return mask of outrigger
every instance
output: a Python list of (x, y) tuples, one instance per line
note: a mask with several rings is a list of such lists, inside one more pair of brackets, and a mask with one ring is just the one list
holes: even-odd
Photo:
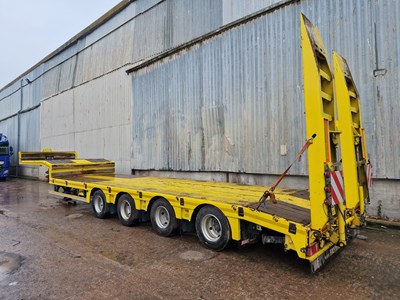
[(130, 226), (150, 220), (156, 233), (162, 236), (170, 236), (184, 231), (195, 230), (201, 243), (216, 251), (221, 251), (233, 240), (244, 244), (260, 240), (264, 243), (282, 243), (285, 251), (294, 250), (300, 258), (310, 262), (312, 272), (317, 271), (335, 252), (344, 247), (365, 221), (365, 203), (369, 201), (368, 186), (371, 167), (367, 155), (364, 131), (362, 127), (359, 95), (345, 59), (333, 51), (334, 73), (330, 69), (326, 51), (319, 32), (305, 16), (301, 15), (301, 44), (302, 48), (306, 118), (306, 130), (308, 154), (309, 192), (292, 190), (276, 189), (277, 185), (289, 169), (272, 188), (224, 183), (152, 177), (138, 177), (115, 174), (115, 162), (103, 159), (77, 159), (77, 152), (19, 152), (19, 164), (42, 165), (48, 168), (49, 183), (55, 187), (50, 193), (64, 198), (91, 203), (96, 217), (101, 218), (116, 212), (122, 225)]

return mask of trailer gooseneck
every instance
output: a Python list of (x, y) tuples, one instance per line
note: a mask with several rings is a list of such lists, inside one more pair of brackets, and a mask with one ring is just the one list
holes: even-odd
[[(309, 192), (271, 188), (265, 191), (265, 187), (178, 179), (116, 175), (114, 162), (102, 159), (77, 159), (76, 152), (19, 152), (19, 164), (43, 165), (49, 168), (49, 183), (54, 186), (53, 194), (70, 199), (91, 203), (96, 217), (103, 218), (108, 214), (116, 212), (123, 225), (130, 226), (150, 220), (156, 233), (162, 236), (169, 236), (187, 230), (195, 230), (201, 243), (212, 250), (221, 251), (233, 240), (243, 244), (259, 240), (265, 243), (282, 243), (285, 250), (294, 250), (301, 259), (309, 260), (312, 272), (319, 269), (333, 253), (346, 245), (358, 227), (365, 223), (365, 203), (369, 201), (367, 174), (370, 168), (362, 125), (359, 96), (346, 61), (338, 54), (333, 51), (334, 72), (331, 71), (319, 31), (301, 14), (301, 28), (307, 137), (316, 136), (308, 145)], [(258, 204), (261, 195), (265, 195), (264, 203)], [(272, 192), (276, 204), (268, 200)]]

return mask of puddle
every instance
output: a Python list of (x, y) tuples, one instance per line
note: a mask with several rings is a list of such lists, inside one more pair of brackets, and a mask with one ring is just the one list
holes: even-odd
[(65, 217), (68, 219), (77, 219), (82, 217), (84, 215), (82, 214), (77, 213), (75, 214), (71, 214)]
[(191, 250), (189, 250), (180, 254), (180, 258), (191, 261), (202, 261), (207, 260), (217, 255), (217, 253), (213, 252), (203, 252)]
[(47, 210), (56, 208), (58, 206), (57, 204), (49, 203), (39, 203), (39, 209), (43, 210)]
[(0, 218), (1, 216), (13, 218), (18, 217), (18, 214), (8, 210), (0, 210)]
[(132, 253), (122, 253), (114, 251), (100, 251), (100, 254), (104, 257), (111, 260), (121, 264), (124, 265), (129, 266), (131, 267), (136, 265), (137, 264), (136, 259), (133, 255)]
[(19, 255), (14, 253), (0, 252), (0, 280), (4, 279), (7, 276), (16, 270), (21, 266), (23, 260), (22, 256)]

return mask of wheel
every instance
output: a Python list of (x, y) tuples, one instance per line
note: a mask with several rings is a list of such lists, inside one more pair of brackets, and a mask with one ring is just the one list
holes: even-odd
[(107, 202), (106, 204), (106, 199), (104, 194), (101, 190), (97, 190), (93, 195), (91, 200), (92, 204), (92, 207), (96, 217), (102, 219), (106, 217), (109, 211), (109, 206)]
[(167, 200), (162, 198), (155, 201), (151, 209), (150, 215), (151, 219), (152, 226), (158, 235), (165, 236), (165, 237), (175, 235), (179, 226), (178, 220), (176, 218), (175, 213), (173, 208)]
[(117, 208), (118, 218), (119, 216), (120, 223), (126, 226), (131, 226), (138, 222), (139, 216), (139, 212), (136, 210), (134, 201), (131, 196), (127, 194), (122, 194), (118, 201)]
[(213, 206), (208, 205), (201, 208), (196, 218), (196, 231), (199, 239), (202, 244), (211, 249), (217, 251), (221, 251), (226, 248), (229, 243), (231, 239), (231, 232), (228, 220), (222, 212), (217, 208)]

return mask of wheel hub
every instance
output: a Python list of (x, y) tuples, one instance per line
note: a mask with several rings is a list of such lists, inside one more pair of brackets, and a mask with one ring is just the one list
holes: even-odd
[(158, 206), (155, 213), (155, 220), (157, 224), (157, 226), (163, 229), (167, 228), (170, 222), (170, 218), (169, 214), (167, 210), (164, 206)]
[(120, 213), (122, 217), (122, 218), (126, 220), (130, 218), (132, 210), (131, 206), (129, 202), (125, 200), (122, 201), (120, 208)]
[(203, 218), (201, 223), (202, 231), (206, 239), (212, 242), (215, 242), (219, 240), (221, 236), (222, 231), (222, 227), (220, 222), (219, 219), (214, 216), (215, 215), (208, 214)]
[(99, 197), (97, 197), (94, 199), (94, 203), (96, 211), (99, 213), (103, 210), (104, 205), (102, 199)]

